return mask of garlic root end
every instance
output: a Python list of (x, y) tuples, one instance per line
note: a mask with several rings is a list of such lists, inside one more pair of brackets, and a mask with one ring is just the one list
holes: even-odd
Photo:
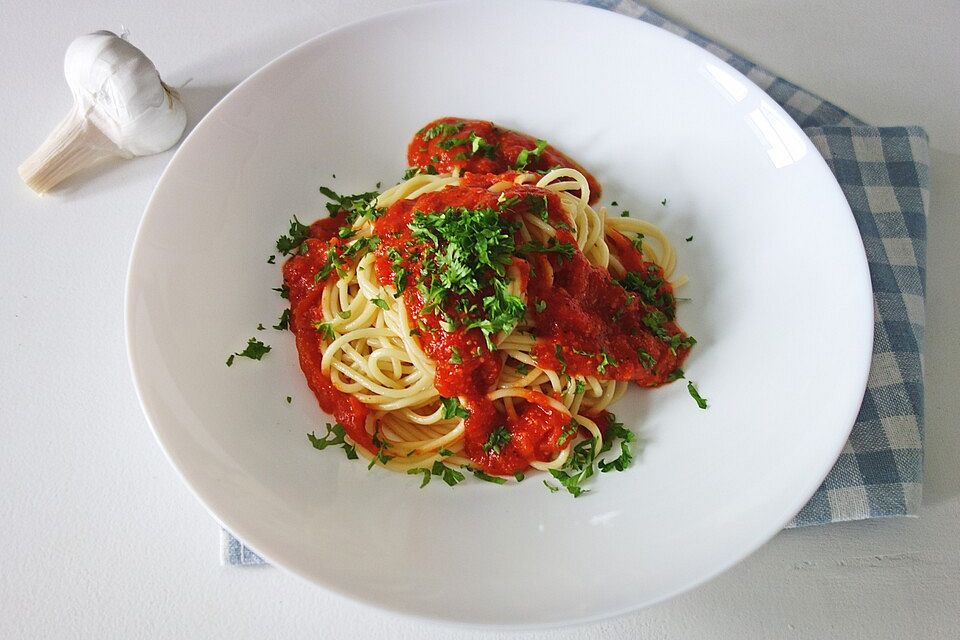
[(18, 167), (18, 172), (25, 183), (38, 194), (44, 194), (73, 174), (109, 158), (120, 157), (131, 157), (130, 153), (125, 153), (97, 127), (74, 109), (54, 130), (39, 148)]

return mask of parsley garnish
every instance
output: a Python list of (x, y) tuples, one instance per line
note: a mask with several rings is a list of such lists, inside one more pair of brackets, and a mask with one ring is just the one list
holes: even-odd
[(435, 461), (431, 469), (432, 475), (439, 476), (451, 487), (461, 482), (465, 479), (465, 476), (460, 472), (447, 466), (439, 461)]
[(275, 264), (276, 255), (270, 255), (267, 260), (267, 263), (270, 264)]
[(384, 299), (378, 298), (374, 298), (370, 301), (378, 307), (384, 310), (389, 310), (389, 305)]
[(620, 217), (629, 217), (630, 215), (630, 211), (628, 210), (623, 210), (620, 215), (622, 216)]
[(344, 427), (338, 423), (333, 424), (327, 423), (326, 426), (327, 432), (322, 438), (318, 438), (313, 432), (307, 434), (308, 439), (317, 450), (323, 450), (329, 446), (340, 445), (344, 451), (347, 458), (353, 460), (358, 458), (356, 451), (356, 447), (347, 442), (345, 438), (346, 434)]
[(521, 471), (516, 471), (513, 475), (517, 482), (521, 482), (524, 480), (525, 476), (523, 472)]
[(263, 324), (261, 323), (259, 323), (256, 330), (261, 331), (265, 330), (265, 328)]
[(541, 313), (546, 309), (547, 305), (546, 301), (542, 300), (537, 300), (534, 305), (537, 312)]
[(286, 400), (288, 404), (291, 404), (292, 402), (292, 397), (290, 396), (286, 396)]
[(438, 454), (444, 457), (447, 457), (456, 455), (454, 451), (442, 447), (438, 450)]
[(375, 219), (382, 213), (375, 206), (378, 195), (376, 191), (349, 195), (341, 195), (322, 185), (318, 191), (332, 201), (325, 206), (332, 217), (342, 211), (346, 213), (345, 220), (347, 226), (351, 225), (360, 217)]
[(707, 409), (708, 405), (707, 400), (700, 395), (693, 382), (688, 382), (687, 386), (689, 394), (693, 397), (697, 404), (700, 409)]
[(441, 135), (445, 136), (452, 135), (459, 132), (463, 128), (464, 124), (463, 122), (456, 122), (452, 123), (439, 123), (428, 129), (422, 130), (421, 131), (424, 141), (429, 141)]
[(526, 364), (521, 362), (514, 367), (516, 371), (519, 375), (523, 376), (527, 375), (530, 371), (530, 367)]
[(603, 350), (601, 350), (601, 362), (596, 366), (597, 370), (600, 374), (604, 374), (607, 366), (616, 366), (620, 363), (612, 357)]
[(424, 468), (412, 468), (407, 470), (407, 475), (422, 475), (423, 477), (420, 486), (421, 489), (425, 487), (430, 481), (432, 476), (430, 469)]
[(611, 206), (615, 206), (613, 207), (619, 206), (617, 201), (612, 201), (611, 204)]
[(330, 340), (334, 340), (336, 336), (332, 326), (332, 323), (328, 322), (316, 322), (312, 324), (315, 328), (321, 335)]
[(543, 480), (543, 484), (553, 493), (559, 492), (559, 488), (546, 480)]
[(680, 368), (677, 368), (668, 375), (667, 382), (673, 382), (677, 380), (685, 377), (684, 371)]
[(369, 471), (378, 462), (384, 465), (394, 458), (391, 456), (386, 455), (386, 443), (380, 439), (379, 425), (372, 437), (372, 442), (377, 448), (377, 453), (370, 461), (367, 468)]
[(469, 140), (471, 141), (471, 155), (476, 155), (477, 153), (481, 153), (488, 158), (492, 157), (499, 145), (487, 143), (483, 137), (477, 135), (472, 131), (469, 136)]
[(606, 441), (600, 453), (606, 452), (612, 448), (613, 442), (617, 437), (621, 439), (620, 447), (621, 453), (619, 457), (609, 462), (602, 460), (598, 463), (599, 470), (604, 473), (611, 471), (623, 471), (631, 465), (633, 459), (630, 445), (636, 441), (636, 435), (631, 431), (625, 428), (623, 424), (617, 421), (611, 413), (605, 435)]
[(295, 215), (290, 221), (290, 226), (288, 231), (288, 235), (282, 235), (276, 242), (276, 248), (284, 255), (294, 252), (309, 236), (309, 226), (301, 223)]
[(289, 328), (290, 314), (290, 309), (284, 309), (280, 316), (277, 324), (272, 327), (277, 330), (286, 330)]
[(338, 315), (341, 319), (349, 319), (351, 316), (351, 311), (350, 309), (339, 312)]
[(560, 345), (558, 342), (555, 346), (555, 356), (561, 365), (560, 373), (565, 374), (566, 372), (567, 364)]
[(524, 149), (520, 151), (517, 157), (515, 165), (515, 169), (522, 170), (532, 161), (532, 158), (539, 158), (547, 146), (548, 145), (547, 141), (540, 139), (536, 139), (536, 147), (533, 149)]
[(667, 200), (665, 197), (661, 202), (662, 205), (665, 206), (666, 206), (667, 202)]
[(424, 313), (433, 312), (443, 317), (446, 322), (443, 329), (451, 331), (455, 328), (454, 320), (443, 307), (449, 294), (463, 297), (474, 296), (487, 286), (492, 287), (492, 295), (484, 296), (478, 305), (465, 301), (463, 325), (468, 329), (476, 328), (481, 330), (490, 349), (494, 348), (490, 335), (512, 330), (525, 314), (526, 308), (521, 297), (507, 293), (506, 267), (512, 260), (515, 247), (513, 237), (519, 225), (499, 216), (499, 212), (491, 208), (471, 209), (449, 207), (440, 212), (427, 214), (418, 211), (409, 225), (415, 237), (426, 245), (423, 263), (423, 275), (416, 286), (425, 299)]
[(286, 285), (282, 285), (282, 286), (278, 288), (274, 288), (271, 290), (278, 292), (281, 298), (285, 299), (289, 299), (289, 289)]
[(594, 474), (594, 463), (597, 453), (598, 438), (594, 437), (583, 441), (576, 445), (565, 463), (561, 469), (551, 469), (550, 473), (564, 488), (576, 498), (589, 491), (581, 487), (582, 483)]
[(227, 367), (232, 366), (235, 356), (244, 357), (255, 360), (261, 360), (263, 356), (271, 350), (270, 346), (265, 344), (256, 338), (252, 336), (248, 341), (246, 348), (241, 352), (235, 353), (229, 356), (226, 362)]
[(453, 346), (451, 349), (451, 354), (448, 360), (449, 363), (454, 364), (462, 364), (462, 358), (458, 348)]
[(462, 405), (457, 397), (441, 397), (440, 399), (443, 409), (443, 419), (462, 418), (469, 418), (470, 412), (464, 407)]
[(558, 438), (556, 443), (558, 447), (564, 447), (570, 438), (577, 434), (579, 428), (579, 424), (575, 419), (571, 419), (571, 421), (566, 425)]
[(504, 478), (490, 475), (482, 471), (483, 470), (473, 469), (472, 472), (474, 476), (481, 480), (501, 485), (506, 483), (508, 481)]
[(492, 450), (495, 454), (500, 454), (504, 446), (508, 444), (511, 438), (511, 432), (501, 425), (495, 428), (490, 434), (485, 444), (482, 445), (483, 451), (488, 452)]
[(546, 246), (539, 242), (535, 241), (528, 242), (518, 248), (517, 252), (522, 254), (527, 253), (555, 253), (563, 258), (570, 259), (574, 256), (574, 245), (568, 242), (558, 243), (555, 238), (551, 238)]
[(694, 236), (691, 235), (685, 239), (686, 242), (690, 242), (693, 241)]
[(641, 348), (638, 348), (637, 351), (638, 357), (641, 363), (644, 367), (649, 370), (656, 365), (656, 361), (652, 355), (648, 352)]

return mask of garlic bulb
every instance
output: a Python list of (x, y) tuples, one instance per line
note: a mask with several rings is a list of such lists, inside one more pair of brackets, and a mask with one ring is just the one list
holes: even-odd
[(74, 173), (108, 158), (128, 158), (158, 153), (172, 147), (180, 138), (186, 126), (186, 113), (177, 93), (163, 83), (153, 63), (138, 49), (110, 31), (100, 31), (75, 38), (66, 51), (63, 71), (74, 97), (73, 109), (44, 142), (17, 170), (30, 189), (43, 194)]

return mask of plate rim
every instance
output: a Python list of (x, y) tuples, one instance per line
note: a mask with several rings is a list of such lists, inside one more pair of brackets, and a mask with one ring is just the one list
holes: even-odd
[[(224, 105), (246, 86), (301, 52), (344, 31), (360, 29), (404, 15), (464, 6), (489, 7), (490, 3), (476, 0), (437, 0), (431, 2), (395, 9), (343, 24), (314, 36), (276, 56), (238, 83), (199, 120), (180, 143), (161, 174), (147, 202), (137, 228), (128, 262), (124, 288), (124, 332), (127, 361), (140, 407), (157, 443), (183, 483), (220, 526), (240, 539), (271, 565), (310, 584), (371, 610), (386, 611), (414, 620), (455, 627), (488, 630), (536, 630), (573, 626), (621, 617), (678, 596), (710, 581), (753, 554), (776, 535), (808, 503), (837, 461), (855, 424), (863, 396), (849, 411), (848, 426), (837, 430), (837, 442), (823, 467), (810, 475), (810, 485), (797, 493), (803, 497), (790, 507), (788, 516), (772, 530), (762, 528), (744, 544), (744, 552), (735, 554), (726, 562), (659, 596), (634, 605), (610, 611), (549, 622), (516, 624), (512, 623), (480, 623), (404, 610), (401, 606), (366, 598), (320, 576), (278, 559), (282, 555), (273, 551), (261, 552), (258, 543), (247, 544), (243, 524), (228, 526), (220, 510), (191, 482), (164, 441), (152, 410), (146, 400), (135, 344), (134, 313), (136, 267), (144, 240), (146, 226), (158, 196), (168, 179), (175, 164), (198, 130), (217, 115)], [(607, 19), (628, 22), (640, 31), (655, 30), (680, 46), (695, 50), (732, 75), (769, 98), (767, 93), (737, 69), (711, 52), (670, 31), (635, 18), (599, 7), (556, 0), (526, 0), (542, 10), (570, 10), (604, 14)], [(821, 154), (808, 154), (828, 179), (829, 187), (847, 212), (858, 242), (860, 261), (864, 277), (860, 281), (872, 306), (873, 292), (866, 252), (850, 206), (835, 176)], [(872, 307), (864, 314), (866, 354), (861, 363), (856, 386), (866, 391), (873, 354), (874, 324)], [(798, 123), (771, 98), (769, 103), (794, 132), (809, 140)], [(495, 0), (506, 5), (506, 0)]]

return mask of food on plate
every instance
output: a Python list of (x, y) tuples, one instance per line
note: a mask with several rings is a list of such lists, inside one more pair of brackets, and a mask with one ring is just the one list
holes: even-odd
[(501, 483), (511, 476), (521, 480), (530, 468), (550, 472), (552, 479), (577, 496), (593, 471), (623, 470), (631, 462), (634, 436), (608, 411), (632, 383), (654, 388), (683, 377), (682, 366), (695, 340), (678, 326), (672, 276), (676, 253), (664, 234), (650, 223), (596, 206), (601, 186), (585, 169), (546, 142), (484, 121), (447, 117), (430, 122), (415, 134), (407, 149), (410, 168), (400, 183), (385, 190), (345, 196), (324, 187), (329, 215), (307, 226), (295, 218), (277, 248), (290, 256), (283, 266), (283, 295), (289, 298), (288, 326), (294, 334), (302, 370), (322, 409), (338, 420), (323, 434), (309, 436), (317, 449), (334, 445), (386, 468), (457, 484), (464, 468), (484, 480)]

